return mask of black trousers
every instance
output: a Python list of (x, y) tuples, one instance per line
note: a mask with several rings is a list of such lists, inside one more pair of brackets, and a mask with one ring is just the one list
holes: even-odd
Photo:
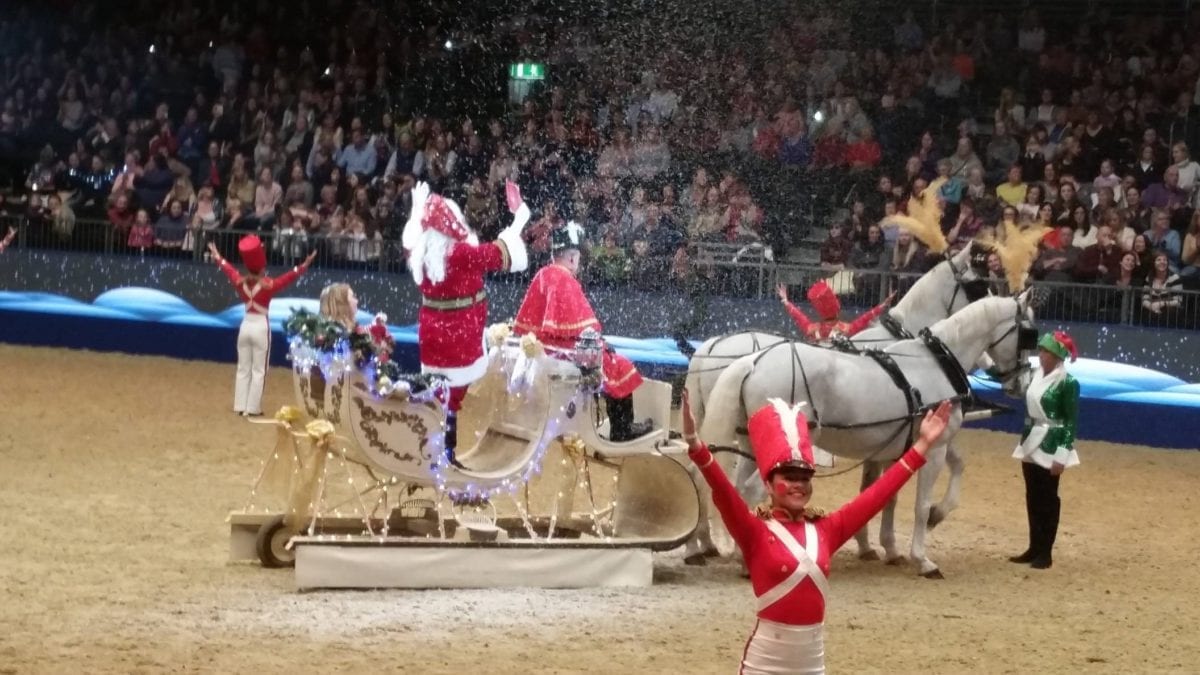
[(1029, 530), (1029, 551), (1037, 558), (1050, 558), (1055, 541), (1059, 522), (1061, 502), (1058, 493), (1060, 476), (1053, 476), (1049, 470), (1030, 462), (1022, 462)]

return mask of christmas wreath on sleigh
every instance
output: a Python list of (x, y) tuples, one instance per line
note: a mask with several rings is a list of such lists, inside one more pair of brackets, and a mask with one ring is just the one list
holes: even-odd
[(422, 373), (405, 373), (392, 358), (395, 347), (395, 340), (386, 327), (387, 316), (379, 312), (368, 326), (357, 326), (350, 331), (341, 323), (304, 309), (296, 309), (283, 325), (289, 340), (289, 359), (302, 368), (315, 366), (320, 368), (328, 380), (336, 372), (346, 372), (356, 368), (365, 374), (371, 392), (378, 396), (408, 399), (444, 401), (445, 380), (441, 377)]

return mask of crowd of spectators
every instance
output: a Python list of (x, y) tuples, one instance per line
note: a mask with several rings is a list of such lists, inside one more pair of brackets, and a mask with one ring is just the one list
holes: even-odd
[[(764, 244), (778, 261), (801, 248), (813, 225), (832, 225), (818, 255), (823, 268), (919, 272), (935, 260), (918, 243), (886, 222), (915, 195), (932, 194), (944, 204), (943, 230), (956, 247), (1004, 221), (1052, 227), (1032, 274), (1038, 279), (1146, 287), (1145, 310), (1157, 313), (1178, 305), (1180, 285), (1200, 282), (1200, 165), (1190, 155), (1200, 144), (1200, 44), (1188, 39), (1195, 17), (1112, 17), (1100, 12), (1045, 26), (1036, 9), (984, 17), (958, 12), (929, 25), (907, 10), (892, 21), (847, 11), (790, 7), (758, 18), (756, 41), (722, 39), (720, 26), (654, 16), (597, 26), (512, 20), (480, 32), (400, 28), (401, 19), (369, 2), (335, 3), (336, 27), (325, 27), (325, 8), (281, 3), (225, 12), (185, 0), (162, 9), (152, 27), (134, 26), (96, 2), (72, 3), (72, 19), (49, 26), (26, 10), (0, 18), (0, 151), (38, 148), (19, 195), (7, 195), (0, 210), (25, 215), (30, 238), (79, 243), (78, 221), (102, 218), (117, 248), (187, 256), (226, 229), (271, 234), (276, 258), (289, 259), (316, 245), (327, 262), (371, 266), (401, 257), (396, 247), (416, 180), (460, 201), (468, 220), (487, 237), (503, 224), (503, 181), (516, 178), (536, 216), (526, 233), (535, 256), (546, 256), (551, 230), (574, 218), (589, 232), (591, 269), (606, 280), (651, 284), (695, 274), (695, 243)], [(454, 80), (478, 77), (455, 66), (453, 51), (465, 46), (545, 61), (553, 77), (518, 105), (487, 107), (455, 98)], [(416, 72), (428, 84), (414, 95)]]

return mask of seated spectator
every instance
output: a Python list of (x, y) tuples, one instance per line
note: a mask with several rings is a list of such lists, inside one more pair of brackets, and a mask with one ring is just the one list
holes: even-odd
[(170, 252), (181, 253), (188, 228), (188, 220), (183, 202), (177, 199), (173, 199), (168, 202), (168, 206), (160, 216), (154, 227), (155, 246)]
[(1189, 286), (1196, 286), (1200, 280), (1200, 208), (1193, 212), (1187, 233), (1184, 238), (1181, 251), (1179, 275), (1182, 281)]
[(693, 242), (718, 240), (722, 237), (724, 216), (726, 209), (720, 190), (717, 186), (712, 186), (707, 189), (703, 200), (690, 220), (687, 230), (689, 240)]
[(754, 204), (748, 189), (740, 184), (731, 190), (728, 205), (722, 217), (722, 228), (726, 241), (732, 243), (750, 240), (758, 240), (762, 238), (763, 212)]
[(1183, 142), (1176, 142), (1172, 148), (1172, 156), (1178, 177), (1177, 185), (1180, 190), (1190, 196), (1195, 193), (1198, 179), (1200, 179), (1200, 163), (1195, 162), (1191, 157), (1187, 144)]
[(1114, 173), (1115, 169), (1114, 162), (1110, 159), (1105, 159), (1100, 162), (1099, 175), (1094, 178), (1092, 182), (1094, 192), (1098, 192), (1105, 188), (1110, 189), (1114, 195), (1121, 191), (1121, 178)]
[(1084, 206), (1078, 198), (1075, 184), (1071, 180), (1063, 179), (1058, 188), (1058, 195), (1053, 204), (1053, 219), (1056, 225), (1061, 224), (1071, 224), (1076, 207)]
[(958, 177), (965, 180), (970, 170), (974, 168), (983, 169), (983, 165), (973, 149), (971, 140), (966, 137), (960, 137), (957, 142), (956, 150), (949, 158), (949, 177)]
[(1171, 272), (1168, 257), (1165, 253), (1159, 252), (1154, 257), (1152, 270), (1147, 277), (1142, 298), (1142, 309), (1149, 314), (1146, 318), (1156, 323), (1173, 323), (1182, 307), (1183, 300), (1181, 292), (1182, 286), (1179, 276)]
[(1150, 273), (1153, 265), (1153, 260), (1155, 252), (1151, 245), (1147, 234), (1143, 233), (1136, 236), (1133, 243), (1131, 250), (1138, 258), (1137, 271), (1137, 275), (1143, 279)]
[(1038, 223), (1044, 200), (1043, 191), (1041, 184), (1032, 184), (1027, 187), (1024, 198), (1017, 206), (1018, 213), (1022, 223)]
[(959, 206), (958, 215), (946, 236), (952, 251), (959, 251), (979, 234), (983, 226), (983, 221), (975, 212), (975, 200), (965, 198)]
[(1081, 203), (1073, 208), (1071, 220), (1071, 224), (1074, 229), (1074, 234), (1072, 242), (1073, 246), (1082, 250), (1094, 245), (1097, 243), (1098, 233), (1098, 228), (1094, 227), (1091, 222), (1088, 211)]
[(1057, 230), (1057, 235), (1052, 241), (1048, 242), (1044, 239), (1041, 253), (1032, 265), (1031, 274), (1036, 279), (1047, 281), (1069, 282), (1073, 280), (1076, 266), (1080, 251), (1072, 245), (1073, 235), (1073, 230), (1070, 225), (1060, 225)]
[(1155, 209), (1151, 229), (1145, 233), (1146, 241), (1152, 251), (1164, 253), (1168, 257), (1171, 272), (1175, 273), (1179, 268), (1182, 249), (1179, 233), (1172, 229), (1170, 225), (1170, 213), (1164, 209)]
[(1164, 175), (1164, 167), (1158, 163), (1154, 146), (1144, 145), (1140, 148), (1138, 159), (1130, 168), (1130, 172), (1135, 178), (1139, 191), (1145, 191), (1153, 184), (1161, 183)]
[(1020, 165), (1014, 164), (1007, 169), (1007, 181), (995, 187), (996, 196), (1006, 204), (1017, 206), (1024, 202), (1030, 188), (1022, 179), (1022, 171)]
[(589, 267), (595, 278), (603, 283), (621, 283), (627, 279), (631, 268), (631, 263), (625, 251), (618, 244), (616, 234), (610, 230), (605, 230), (599, 242), (589, 247)]
[(643, 132), (642, 137), (633, 149), (631, 170), (634, 177), (644, 181), (651, 180), (665, 175), (671, 168), (671, 153), (665, 142), (662, 140), (660, 130), (655, 126), (647, 126)]
[(791, 115), (786, 121), (780, 143), (778, 156), (780, 163), (786, 166), (798, 168), (806, 168), (812, 159), (813, 145), (809, 135), (807, 125), (802, 117), (798, 115)]
[(275, 180), (269, 167), (262, 167), (259, 171), (257, 184), (255, 185), (253, 201), (254, 205), (254, 215), (262, 227), (269, 228), (276, 216), (277, 208), (281, 206), (283, 197), (283, 191), (281, 187)]
[(1165, 170), (1163, 174), (1162, 182), (1151, 184), (1142, 195), (1142, 202), (1146, 207), (1154, 209), (1166, 209), (1170, 212), (1189, 204), (1190, 194), (1181, 188), (1179, 184), (1180, 178), (1180, 172), (1177, 166), (1172, 165)]
[(846, 161), (852, 171), (866, 171), (878, 167), (882, 159), (882, 151), (878, 142), (875, 138), (873, 129), (868, 125), (860, 131), (856, 141), (846, 146), (845, 155)]
[(1143, 286), (1145, 275), (1138, 274), (1138, 255), (1130, 251), (1122, 252), (1117, 269), (1110, 270), (1105, 282), (1120, 288), (1131, 288)]
[(113, 201), (107, 210), (108, 221), (114, 232), (114, 240), (118, 247), (125, 247), (137, 213), (132, 207), (129, 195), (121, 192)]
[(1018, 171), (1017, 182), (1021, 183), (1017, 162), (1021, 155), (1021, 145), (1009, 134), (1007, 125), (1002, 121), (995, 124), (994, 133), (985, 150), (986, 163), (985, 167), (988, 179), (993, 182), (998, 182), (1007, 174), (1012, 181), (1012, 170), (1015, 166)]
[(151, 209), (158, 209), (165, 201), (175, 182), (175, 176), (166, 166), (165, 160), (160, 156), (154, 154), (143, 172), (134, 180), (135, 190), (138, 203), (146, 206)]
[(255, 200), (256, 185), (249, 174), (244, 155), (239, 154), (234, 156), (231, 166), (228, 183), (225, 195), (227, 201), (235, 196), (244, 204), (253, 204)]
[(133, 224), (130, 228), (127, 243), (128, 247), (138, 251), (143, 254), (155, 245), (155, 229), (150, 220), (148, 209), (137, 209)]
[(1008, 286), (1006, 273), (999, 255), (994, 252), (989, 252), (986, 258), (986, 276), (989, 291), (994, 295), (1000, 296), (1004, 296), (1008, 295)]
[[(1093, 228), (1096, 232), (1094, 244), (1082, 248), (1074, 272), (1076, 280), (1085, 283), (1092, 283), (1109, 279), (1119, 271), (1119, 265), (1124, 253), (1120, 247), (1115, 241), (1110, 228), (1106, 225)], [(1075, 242), (1079, 242), (1077, 229)]]
[(629, 133), (624, 127), (614, 131), (611, 142), (602, 150), (597, 163), (597, 172), (602, 176), (620, 179), (629, 178), (632, 174), (634, 162), (634, 153), (629, 137)]
[(845, 269), (849, 261), (853, 247), (853, 243), (847, 235), (845, 225), (839, 222), (835, 222), (830, 227), (827, 239), (821, 244), (819, 260), (821, 268), (827, 271), (836, 271)]

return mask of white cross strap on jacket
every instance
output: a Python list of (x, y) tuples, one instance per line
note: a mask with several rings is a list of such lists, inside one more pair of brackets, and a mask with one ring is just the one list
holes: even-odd
[(802, 547), (794, 536), (777, 520), (766, 520), (767, 526), (797, 561), (797, 567), (791, 574), (777, 585), (758, 596), (758, 611), (764, 610), (783, 598), (802, 583), (804, 579), (810, 577), (823, 597), (829, 597), (829, 586), (827, 578), (816, 563), (819, 553), (817, 529), (811, 522), (804, 522), (806, 543)]
[(248, 286), (244, 281), (240, 286), (248, 299), (245, 302), (246, 313), (268, 314), (268, 308), (257, 301), (256, 296), (261, 288), (261, 282), (256, 282), (253, 287)]

